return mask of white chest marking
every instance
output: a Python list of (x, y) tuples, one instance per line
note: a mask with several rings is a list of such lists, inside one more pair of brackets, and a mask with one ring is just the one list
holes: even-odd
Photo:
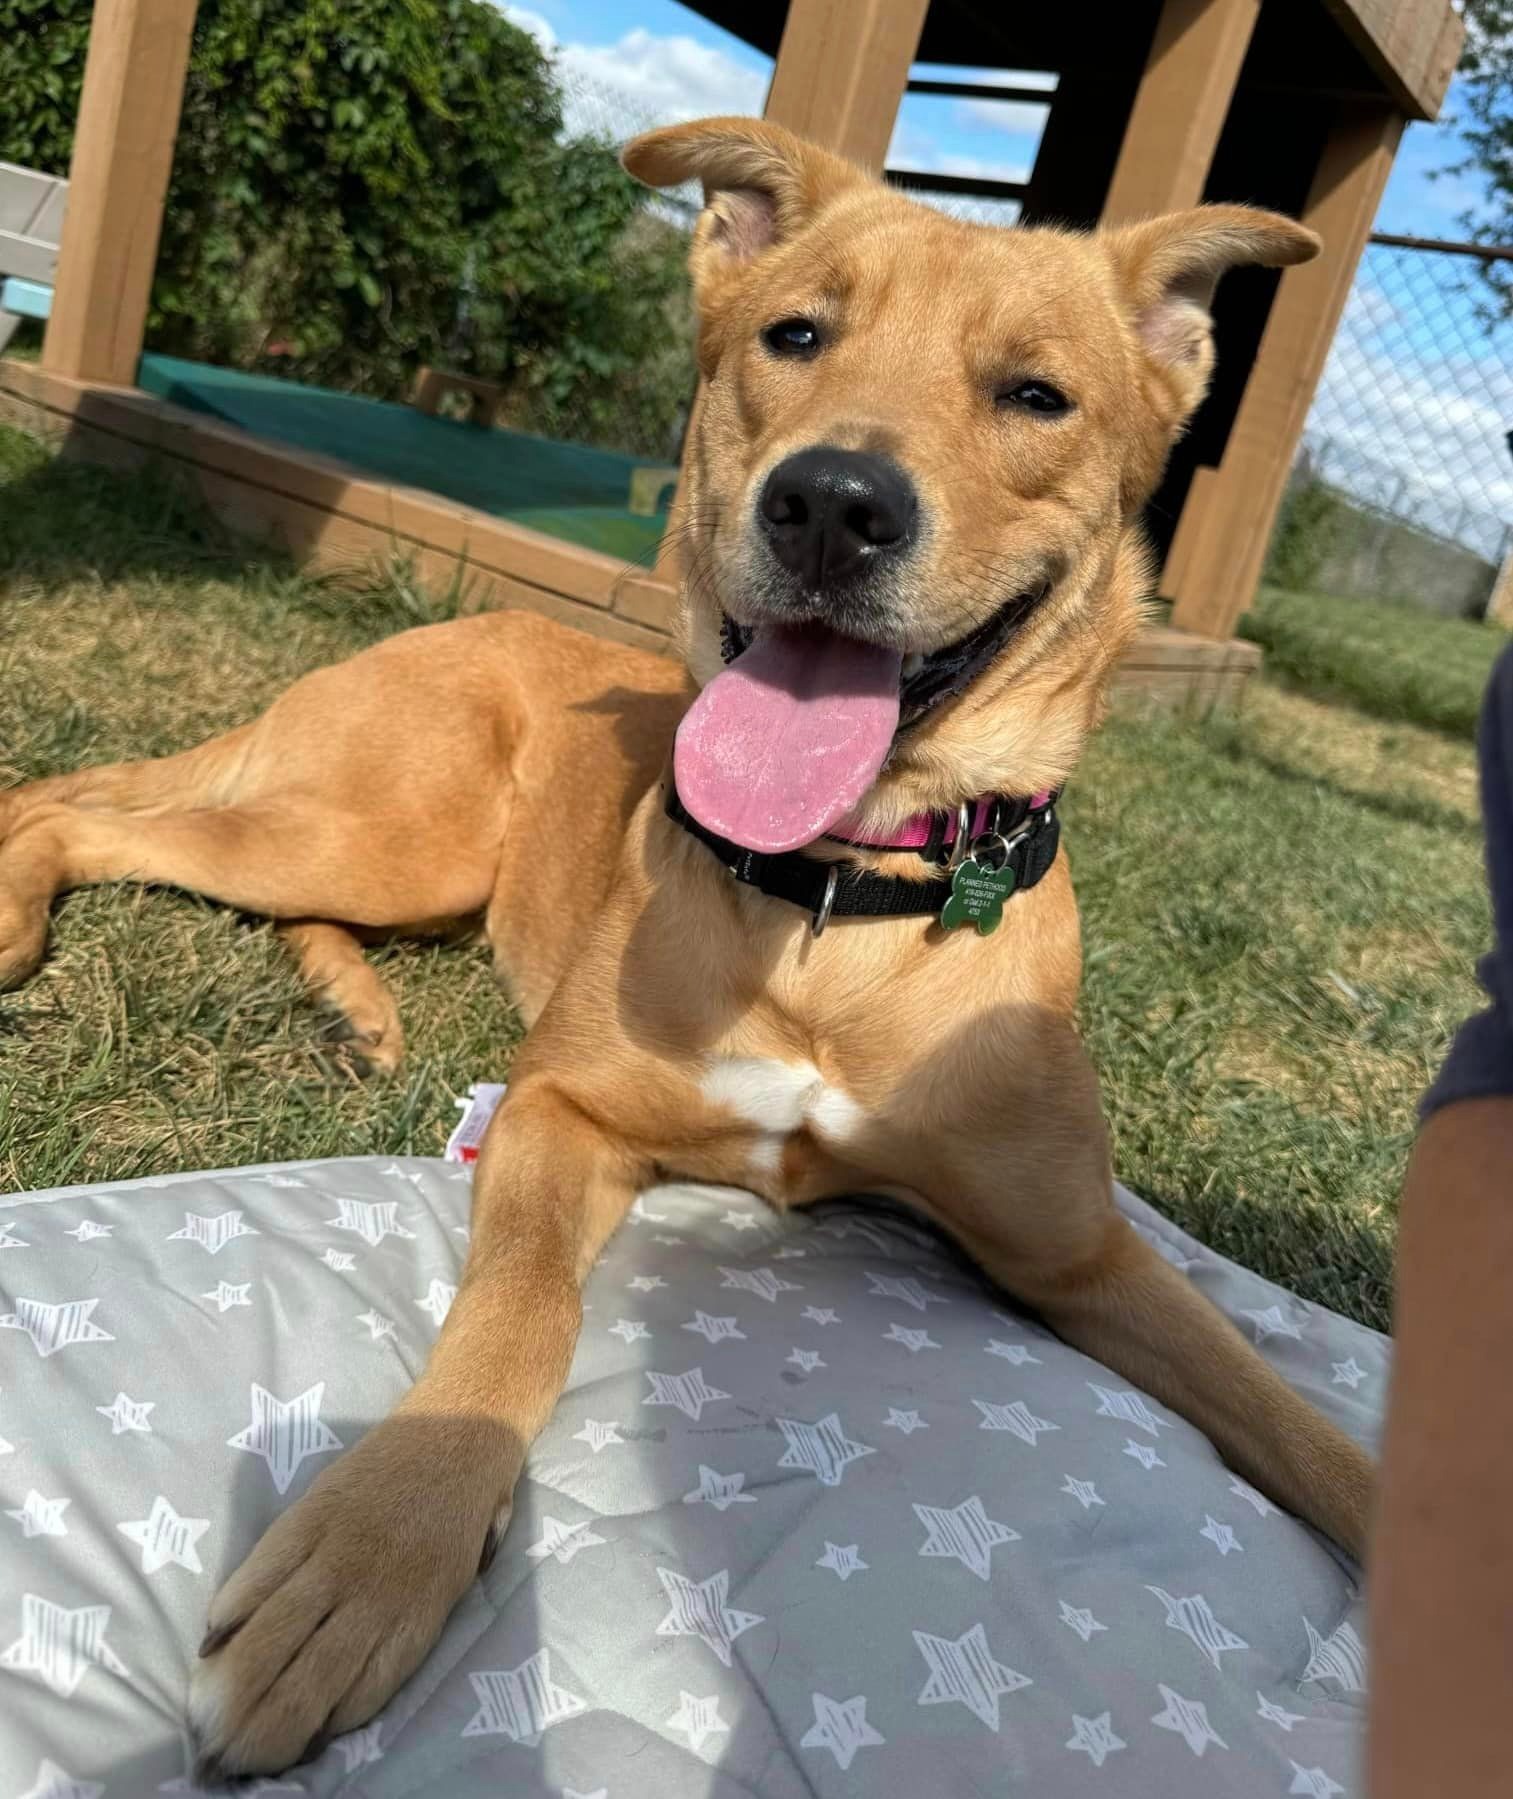
[(780, 1164), (784, 1140), (804, 1125), (835, 1143), (854, 1136), (866, 1119), (861, 1107), (842, 1090), (827, 1085), (814, 1064), (807, 1062), (788, 1063), (769, 1058), (728, 1057), (713, 1061), (699, 1085), (706, 1101), (727, 1107), (761, 1133), (750, 1154), (753, 1168), (775, 1174)]

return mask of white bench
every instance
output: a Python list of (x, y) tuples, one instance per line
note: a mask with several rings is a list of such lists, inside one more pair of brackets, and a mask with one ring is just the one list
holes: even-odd
[(46, 319), (50, 312), (68, 185), (66, 180), (0, 161), (0, 348), (2, 352), (23, 317)]

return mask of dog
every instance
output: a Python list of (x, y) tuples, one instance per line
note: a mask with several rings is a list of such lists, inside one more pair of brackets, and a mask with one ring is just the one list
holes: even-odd
[(22, 979), (43, 955), (49, 902), (65, 886), (126, 878), (177, 885), (279, 921), (314, 985), (381, 1068), (400, 1056), (400, 1024), (362, 938), (481, 914), (503, 978), (531, 1028), (477, 1165), (467, 1269), (428, 1365), (407, 1397), (279, 1518), (214, 1598), (189, 1700), (201, 1779), (279, 1770), (373, 1715), (418, 1666), (504, 1531), (523, 1458), (560, 1396), (581, 1322), (580, 1283), (641, 1188), (670, 1175), (750, 1188), (779, 1209), (859, 1190), (901, 1199), (949, 1233), (990, 1277), (1077, 1346), (1197, 1425), (1241, 1475), (1360, 1557), (1373, 1484), (1369, 1458), (1302, 1400), (1116, 1212), (1096, 1079), (1073, 1027), (1081, 960), (1076, 904), (1054, 813), (1151, 586), (1139, 515), (1212, 372), (1210, 295), (1227, 268), (1303, 262), (1318, 241), (1292, 220), (1244, 207), (1212, 206), (1095, 232), (987, 228), (939, 215), (769, 123), (719, 118), (655, 131), (629, 144), (626, 168), (653, 187), (701, 181), (706, 198), (691, 248), (703, 393), (685, 459), (683, 665), (592, 640), (532, 615), (488, 614), (407, 632), (299, 682), (257, 721), (177, 757), (61, 776), (0, 795), (0, 980)]

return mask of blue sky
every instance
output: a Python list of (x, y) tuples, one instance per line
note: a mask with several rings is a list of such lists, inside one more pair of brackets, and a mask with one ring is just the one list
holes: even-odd
[[(563, 69), (640, 105), (649, 116), (693, 116), (710, 111), (759, 111), (770, 61), (672, 0), (509, 0), (504, 7), (555, 48)], [(963, 101), (915, 95), (905, 97), (889, 160), (896, 165), (1022, 180), (1032, 161), (1045, 110), (1011, 103)], [(1463, 178), (1430, 179), (1432, 172), (1457, 160), (1459, 141), (1452, 124), (1409, 127), (1378, 218), (1379, 229), (1426, 236), (1460, 236), (1459, 217), (1479, 198), (1475, 185)], [(1446, 113), (1454, 114), (1454, 90)], [(930, 75), (955, 73), (931, 68)]]

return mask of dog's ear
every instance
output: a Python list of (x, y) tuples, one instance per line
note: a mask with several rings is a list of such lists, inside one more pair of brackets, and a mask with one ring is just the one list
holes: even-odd
[(1110, 254), (1144, 352), (1161, 376), (1180, 412), (1179, 425), (1203, 399), (1213, 367), (1212, 322), (1208, 309), (1220, 277), (1231, 268), (1247, 265), (1278, 267), (1305, 262), (1318, 253), (1321, 241), (1311, 230), (1282, 215), (1241, 205), (1210, 205), (1117, 227), (1100, 234)]
[(870, 179), (860, 168), (801, 139), (782, 127), (749, 117), (719, 117), (662, 128), (634, 138), (625, 147), (621, 158), (628, 173), (651, 187), (666, 188), (697, 180), (703, 184), (705, 203), (689, 260), (698, 286), (731, 272), (794, 234), (837, 194)]

